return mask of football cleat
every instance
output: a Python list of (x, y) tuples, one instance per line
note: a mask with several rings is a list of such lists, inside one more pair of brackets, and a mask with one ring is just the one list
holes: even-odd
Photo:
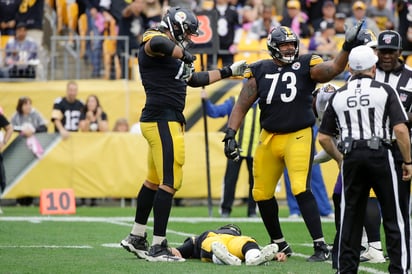
[(185, 260), (184, 258), (176, 256), (173, 254), (168, 246), (167, 241), (165, 238), (161, 243), (162, 244), (157, 244), (150, 247), (146, 260), (152, 262), (184, 262)]
[(144, 237), (131, 234), (128, 235), (125, 239), (121, 241), (120, 245), (128, 251), (135, 254), (138, 258), (143, 259), (147, 258), (148, 246), (149, 246), (146, 238), (147, 236), (146, 232)]
[(214, 256), (215, 256), (222, 262), (227, 265), (241, 265), (241, 260), (237, 257), (230, 253), (227, 249), (225, 245), (220, 242), (214, 242), (211, 244), (211, 248)]
[(382, 263), (386, 262), (382, 249), (378, 249), (374, 248), (371, 246), (369, 246), (367, 250), (361, 254), (360, 258), (360, 262), (378, 263)]
[(327, 260), (331, 257), (330, 254), (330, 250), (325, 242), (314, 242), (314, 249), (315, 253), (310, 257), (306, 260), (309, 262), (322, 262)]
[(256, 265), (260, 265), (268, 262), (274, 259), (275, 256), (278, 251), (278, 245), (274, 243), (272, 244), (270, 244), (262, 248), (259, 255), (255, 257), (251, 258), (249, 258), (245, 261), (246, 265), (252, 266)]
[(277, 243), (279, 251), (278, 252), (286, 253), (284, 254), (288, 257), (290, 257), (291, 256), (293, 252), (291, 248), (286, 241), (284, 241), (280, 243)]

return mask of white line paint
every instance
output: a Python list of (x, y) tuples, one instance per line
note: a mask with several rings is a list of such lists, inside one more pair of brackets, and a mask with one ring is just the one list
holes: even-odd
[(52, 248), (59, 249), (61, 248), (66, 249), (90, 249), (94, 247), (86, 245), (84, 246), (67, 246), (49, 245), (0, 245), (0, 248), (47, 248), (54, 249)]
[[(16, 221), (37, 223), (44, 222), (100, 222), (123, 226), (129, 226), (133, 223), (133, 219), (130, 217), (90, 217), (68, 216), (49, 216), (27, 217), (13, 217), (1, 216), (0, 221)], [(201, 217), (194, 218), (178, 217), (169, 217), (169, 222), (197, 223), (206, 222), (215, 222), (217, 223), (228, 222), (226, 223), (235, 222), (262, 223), (260, 218), (225, 218), (227, 219), (208, 217), (203, 218)], [(90, 246), (60, 246), (35, 245), (31, 246), (0, 246), (0, 248), (94, 248)], [(370, 267), (359, 266), (359, 270), (369, 273), (376, 274), (386, 274), (386, 273)], [(181, 232), (168, 229), (168, 233), (170, 233), (186, 237), (194, 236), (194, 234)], [(303, 222), (303, 219), (299, 218), (300, 219), (279, 218), (281, 222)], [(113, 248), (118, 248), (120, 247), (119, 243), (106, 243), (101, 246)], [(293, 256), (307, 258), (308, 254), (294, 253)], [(328, 218), (323, 218), (321, 222), (333, 222), (333, 220)], [(149, 221), (153, 222), (153, 218), (149, 218)], [(171, 243), (174, 245), (178, 245), (181, 243)], [(148, 226), (149, 231), (153, 229)], [(309, 245), (307, 244), (298, 244), (301, 245)], [(331, 264), (328, 260), (326, 263)]]

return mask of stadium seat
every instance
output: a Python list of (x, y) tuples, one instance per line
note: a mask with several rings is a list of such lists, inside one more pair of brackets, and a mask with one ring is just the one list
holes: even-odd
[(114, 79), (121, 79), (121, 71), (119, 58), (116, 55), (116, 46), (117, 40), (113, 39), (105, 39), (108, 37), (112, 37), (117, 36), (117, 30), (116, 21), (114, 19), (105, 22), (105, 29), (103, 34), (105, 38), (103, 41), (103, 51), (104, 73), (104, 79), (112, 79), (111, 75), (112, 73), (112, 63), (114, 66)]
[(78, 23), (79, 24), (78, 27), (80, 39), (80, 58), (83, 58), (86, 52), (86, 42), (85, 38), (87, 35), (88, 24), (87, 21), (87, 16), (84, 12), (79, 18)]
[(237, 47), (238, 52), (236, 53), (234, 57), (234, 61), (246, 60), (249, 63), (255, 62), (255, 61), (259, 60), (260, 51), (262, 50), (260, 40), (250, 39), (248, 35), (247, 31), (243, 31), (241, 37), (240, 41)]

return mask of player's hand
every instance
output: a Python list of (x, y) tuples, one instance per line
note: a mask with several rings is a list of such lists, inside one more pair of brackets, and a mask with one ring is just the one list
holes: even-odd
[(232, 76), (243, 76), (244, 72), (247, 67), (247, 64), (245, 60), (241, 60), (236, 62), (231, 65), (230, 64), (231, 73), (232, 71)]
[(236, 162), (240, 159), (240, 151), (238, 147), (238, 145), (235, 139), (236, 131), (230, 128), (226, 128), (226, 134), (223, 140), (221, 140), (225, 143), (224, 146), (224, 151), (227, 158), (232, 160)]
[(189, 52), (187, 50), (183, 50), (183, 55), (181, 59), (185, 64), (191, 64), (196, 60), (196, 56), (193, 55)]
[(350, 28), (345, 30), (345, 41), (343, 44), (342, 49), (346, 51), (350, 51), (355, 47), (361, 45), (363, 45), (363, 41), (357, 39), (357, 37), (361, 28), (364, 23), (365, 19), (363, 19), (359, 21), (358, 20), (357, 24)]
[(194, 68), (192, 63), (188, 64), (184, 64), (183, 71), (181, 78), (181, 79), (186, 81), (190, 80), (191, 77), (195, 69)]

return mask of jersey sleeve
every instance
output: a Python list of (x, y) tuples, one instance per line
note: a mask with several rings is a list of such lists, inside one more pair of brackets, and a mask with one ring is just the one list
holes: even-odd
[(310, 66), (311, 67), (312, 67), (321, 63), (323, 63), (323, 59), (318, 55), (314, 54), (313, 53), (309, 64)]
[(51, 121), (58, 120), (62, 120), (63, 118), (63, 111), (61, 101), (62, 103), (62, 97), (61, 99), (60, 97), (56, 99), (54, 103), (52, 112), (51, 117)]

